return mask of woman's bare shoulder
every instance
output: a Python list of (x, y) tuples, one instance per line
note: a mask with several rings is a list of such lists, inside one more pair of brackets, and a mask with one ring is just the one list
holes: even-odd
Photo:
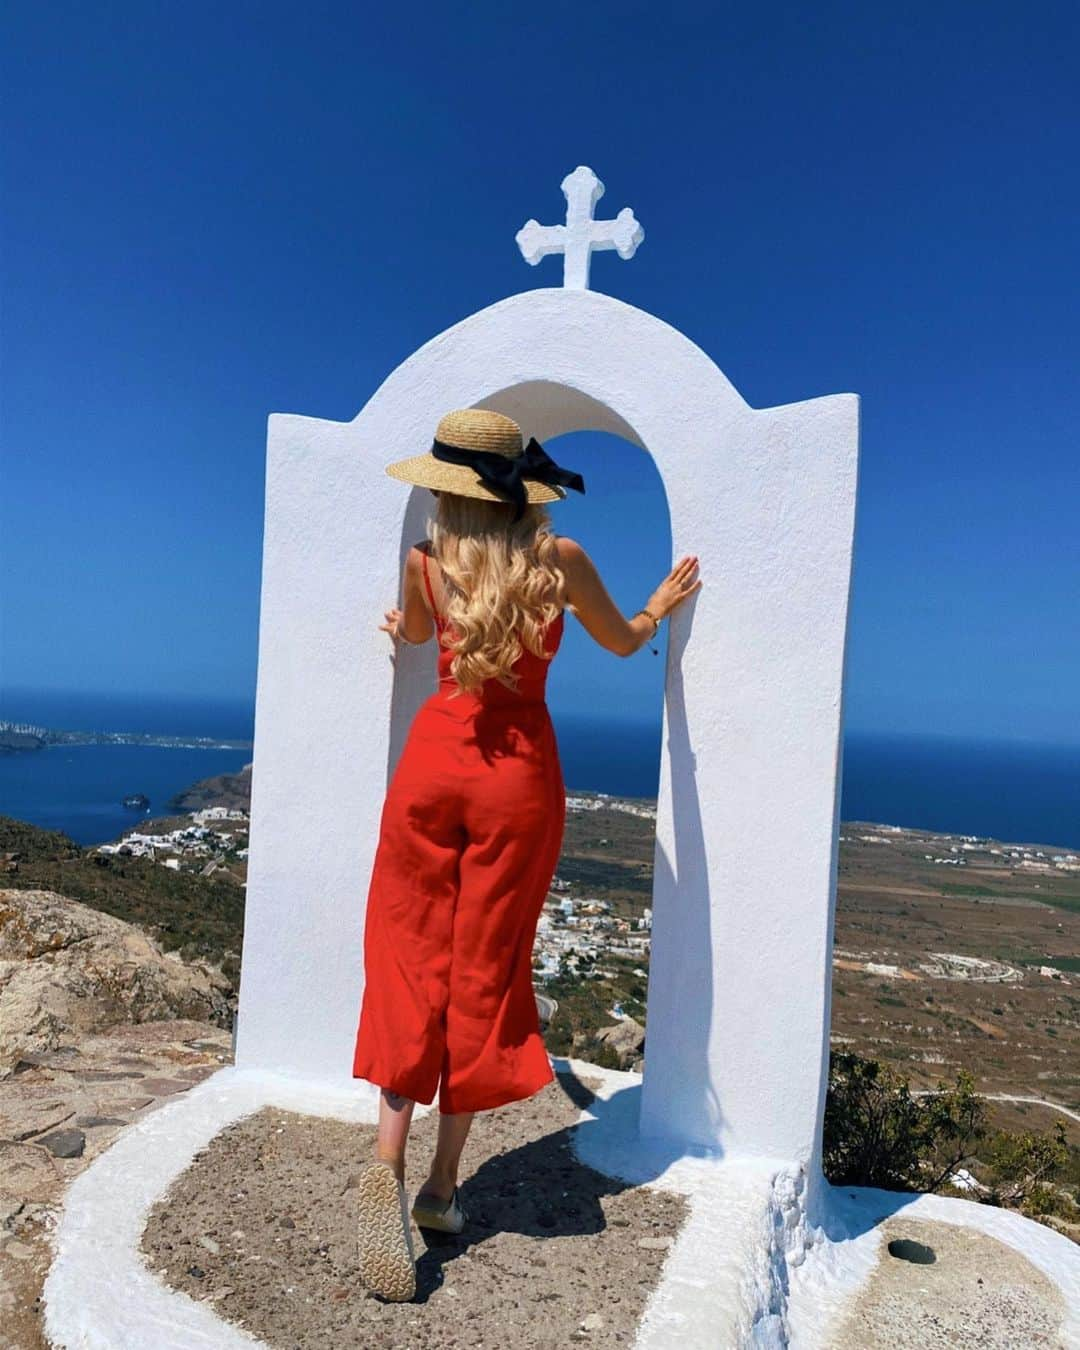
[(559, 535), (554, 538), (560, 561), (564, 565), (575, 567), (588, 560), (588, 555), (582, 546), (576, 541), (568, 536)]
[(419, 585), (424, 571), (434, 562), (428, 541), (421, 541), (410, 545), (406, 553), (403, 565), (403, 576), (408, 584)]
[(411, 545), (406, 553), (404, 563), (407, 572), (420, 571), (424, 563), (425, 555), (429, 563), (435, 561), (429, 540), (421, 540)]

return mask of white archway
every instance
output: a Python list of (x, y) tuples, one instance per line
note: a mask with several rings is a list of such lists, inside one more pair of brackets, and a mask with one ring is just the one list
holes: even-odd
[(377, 616), (397, 592), (400, 556), (388, 543), (420, 537), (421, 501), (383, 473), (382, 465), (428, 444), (439, 416), (450, 407), (484, 406), (506, 411), (541, 441), (574, 430), (606, 430), (649, 450), (668, 497), (674, 554), (698, 553), (706, 586), (672, 621), (664, 714), (646, 1058), (640, 1113), (641, 1133), (725, 1152), (805, 1162), (819, 1159), (829, 1028), (830, 961), (836, 877), (844, 670), (858, 463), (858, 399), (849, 393), (759, 411), (749, 407), (709, 357), (675, 328), (609, 296), (581, 290), (537, 289), (500, 301), (434, 338), (394, 372), (350, 424), (280, 414), (270, 418), (249, 872), (236, 1063), (346, 1085), (362, 986), (362, 913), (387, 775), (416, 702), (430, 689), (431, 651), (403, 652), (397, 681)]

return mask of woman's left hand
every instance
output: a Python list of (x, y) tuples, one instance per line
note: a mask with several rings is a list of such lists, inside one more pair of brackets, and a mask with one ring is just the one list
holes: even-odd
[(406, 641), (400, 631), (404, 618), (403, 611), (395, 608), (385, 612), (387, 622), (379, 626), (380, 630), (388, 632), (395, 642)]

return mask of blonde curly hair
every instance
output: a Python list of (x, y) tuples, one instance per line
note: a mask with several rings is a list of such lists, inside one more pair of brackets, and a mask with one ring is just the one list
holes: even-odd
[(521, 519), (514, 523), (511, 505), (442, 491), (438, 492), (436, 513), (426, 528), (433, 555), (441, 570), (445, 589), (443, 645), (454, 653), (450, 668), (459, 688), (453, 694), (476, 693), (485, 680), (496, 679), (513, 691), (518, 683), (510, 670), (525, 649), (546, 659), (543, 628), (558, 617), (566, 601), (566, 585), (548, 512), (542, 504), (528, 504)]

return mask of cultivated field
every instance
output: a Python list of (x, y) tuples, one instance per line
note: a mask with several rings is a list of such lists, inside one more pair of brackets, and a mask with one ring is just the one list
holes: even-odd
[[(1047, 844), (1020, 844), (856, 822), (842, 824), (833, 974), (832, 1044), (899, 1066), (915, 1088), (933, 1087), (962, 1068), (973, 1073), (980, 1093), (1052, 1100), (1080, 1118), (1080, 851)], [(570, 895), (610, 900), (614, 915), (636, 918), (650, 902), (654, 830), (653, 821), (607, 809), (569, 813), (559, 877), (570, 883)], [(996, 1107), (993, 1121), (1003, 1127), (1045, 1129), (1062, 1118), (1071, 1142), (1080, 1145), (1080, 1119), (1031, 1103), (1017, 1102)], [(618, 973), (607, 989), (594, 987), (574, 1018), (578, 1031), (624, 993)]]

